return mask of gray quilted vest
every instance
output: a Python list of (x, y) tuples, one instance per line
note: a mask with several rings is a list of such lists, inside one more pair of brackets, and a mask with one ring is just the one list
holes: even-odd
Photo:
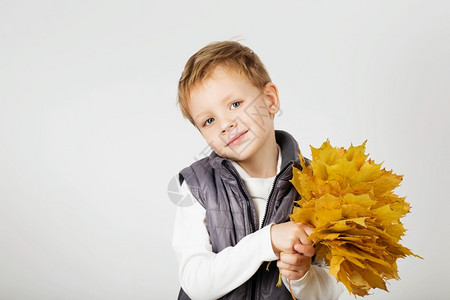
[[(245, 186), (237, 171), (228, 159), (223, 158), (212, 152), (210, 156), (196, 162), (180, 172), (180, 184), (185, 180), (193, 195), (206, 210), (206, 223), (213, 251), (217, 253), (229, 246), (235, 246), (242, 238), (258, 229), (256, 228), (257, 220), (255, 207)], [(268, 200), (265, 215), (262, 222), (262, 227), (272, 223), (280, 223), (288, 221), (294, 205), (293, 201), (299, 200), (300, 196), (289, 181), (292, 177), (292, 165), (300, 168), (298, 155), (299, 149), (297, 143), (291, 135), (283, 131), (275, 131), (277, 144), (280, 146), (282, 159), (280, 173), (276, 176), (272, 190)], [(269, 265), (269, 270), (266, 270), (267, 263), (263, 263), (255, 274), (245, 283), (220, 299), (292, 299), (290, 293), (284, 286), (276, 287), (279, 272), (275, 261)], [(190, 299), (181, 288), (178, 299)]]

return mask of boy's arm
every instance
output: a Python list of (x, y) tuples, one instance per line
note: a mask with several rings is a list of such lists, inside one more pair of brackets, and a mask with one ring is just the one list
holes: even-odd
[[(329, 274), (329, 268), (323, 264), (323, 260), (318, 262), (313, 262), (307, 273), (301, 278), (297, 280), (291, 280), (290, 283), (293, 294), (299, 299), (310, 299), (314, 300), (329, 299), (331, 300), (338, 299), (344, 290), (342, 283), (338, 283), (334, 277)], [(286, 288), (289, 289), (289, 280), (282, 276), (282, 280)]]
[[(263, 262), (277, 259), (272, 247), (270, 235), (270, 225), (241, 239), (235, 246), (226, 248), (217, 254), (213, 253), (205, 223), (205, 210), (196, 200), (193, 205), (188, 207), (177, 207), (172, 244), (179, 264), (179, 278), (182, 288), (191, 298), (212, 299), (217, 299), (238, 287), (248, 280), (258, 269)], [(183, 183), (181, 191), (190, 193), (189, 189)]]

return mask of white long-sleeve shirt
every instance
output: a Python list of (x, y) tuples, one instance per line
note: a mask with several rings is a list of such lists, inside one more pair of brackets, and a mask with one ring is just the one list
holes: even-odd
[[(243, 238), (234, 246), (227, 247), (217, 254), (213, 252), (206, 226), (206, 209), (195, 200), (193, 205), (186, 207), (177, 207), (173, 236), (172, 245), (176, 255), (179, 267), (179, 281), (184, 291), (193, 299), (216, 299), (221, 297), (238, 287), (251, 278), (263, 262), (278, 260), (272, 248), (270, 232), (270, 224)], [(315, 262), (307, 273), (300, 279), (291, 281), (291, 287), (294, 294), (298, 299), (338, 299), (343, 290), (342, 285), (337, 283), (334, 277), (328, 273), (328, 268)], [(255, 205), (259, 223), (260, 225), (265, 212), (267, 200), (275, 177), (267, 178), (251, 178), (237, 163), (233, 163), (243, 180)], [(190, 194), (189, 188), (184, 181), (179, 190), (186, 195)], [(282, 278), (285, 287), (289, 289), (288, 279)], [(278, 161), (278, 173), (280, 168), (281, 157)]]

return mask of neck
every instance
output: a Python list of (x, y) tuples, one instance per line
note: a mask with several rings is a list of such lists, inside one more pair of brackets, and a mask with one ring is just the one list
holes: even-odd
[(265, 147), (262, 148), (250, 158), (244, 161), (236, 161), (251, 177), (260, 178), (265, 178), (272, 177), (277, 175), (278, 151), (278, 147), (275, 140), (275, 136), (274, 135), (265, 143)]

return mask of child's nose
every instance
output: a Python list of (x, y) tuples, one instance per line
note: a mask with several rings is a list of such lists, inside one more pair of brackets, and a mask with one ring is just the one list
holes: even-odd
[(222, 125), (222, 131), (221, 129), (222, 134), (228, 132), (230, 130), (234, 129), (236, 126), (237, 125), (236, 120), (231, 121), (233, 122), (226, 122), (223, 127)]

